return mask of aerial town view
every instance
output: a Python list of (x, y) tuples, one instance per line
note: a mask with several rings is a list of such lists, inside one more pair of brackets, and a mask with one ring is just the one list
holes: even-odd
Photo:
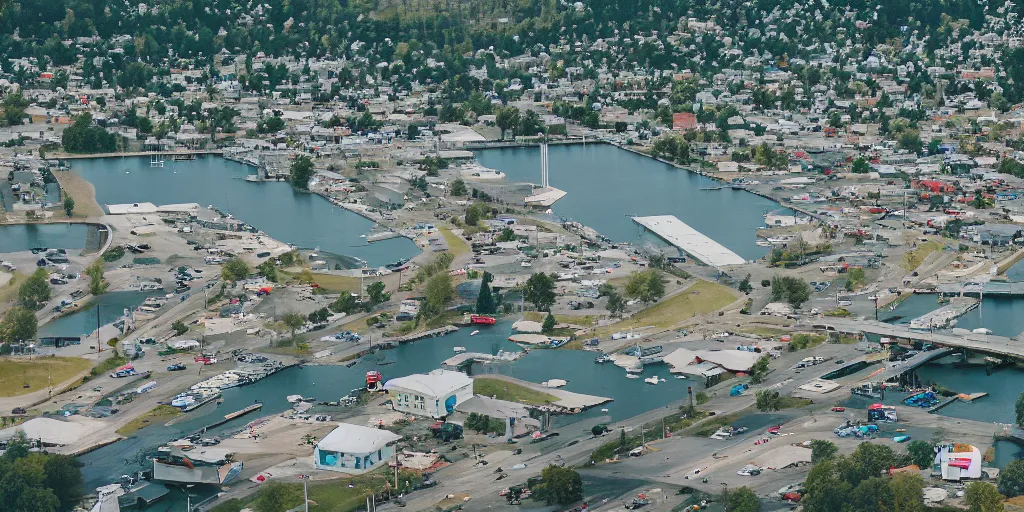
[(0, 512), (275, 512), (436, 511), (883, 512), (1024, 511), (1024, 2), (1017, 0), (584, 0), (283, 0), (154, 0), (150, 3), (85, 0), (0, 0)]

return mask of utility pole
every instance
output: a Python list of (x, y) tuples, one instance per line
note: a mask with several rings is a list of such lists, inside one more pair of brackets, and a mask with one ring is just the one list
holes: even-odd
[(96, 314), (97, 328), (96, 332), (97, 344), (97, 353), (102, 352), (100, 336), (100, 329), (101, 325), (100, 314), (100, 306), (101, 305), (97, 304), (96, 309)]
[(297, 477), (303, 480), (304, 505), (305, 512), (309, 512), (308, 504), (309, 500), (308, 499), (308, 492), (307, 483), (310, 476), (304, 474)]

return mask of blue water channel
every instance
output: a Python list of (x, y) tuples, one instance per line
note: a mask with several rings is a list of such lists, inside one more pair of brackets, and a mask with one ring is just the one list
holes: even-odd
[[(472, 329), (465, 328), (447, 336), (426, 339), (367, 356), (350, 368), (332, 365), (289, 368), (252, 385), (224, 390), (222, 405), (209, 404), (186, 415), (185, 419), (170, 426), (156, 425), (146, 427), (127, 439), (81, 456), (87, 489), (111, 482), (117, 476), (141, 469), (142, 455), (173, 439), (200, 429), (229, 413), (243, 408), (257, 400), (264, 401), (263, 415), (278, 414), (290, 408), (285, 396), (296, 394), (315, 397), (319, 401), (333, 401), (364, 385), (366, 371), (380, 370), (386, 379), (427, 372), (438, 368), (442, 361), (454, 355), (453, 347), (462, 346), (469, 351), (495, 354), (498, 350), (519, 351), (519, 347), (506, 339), (511, 333), (511, 321), (503, 321), (491, 327), (483, 327), (477, 335), (471, 336)], [(651, 365), (644, 372), (643, 377), (656, 375), (666, 378), (666, 382), (655, 385), (646, 384), (640, 379), (627, 379), (624, 370), (609, 363), (600, 365), (593, 362), (594, 352), (564, 350), (534, 350), (515, 362), (476, 364), (471, 371), (473, 375), (496, 373), (534, 382), (557, 378), (570, 381), (565, 390), (613, 398), (612, 402), (578, 415), (556, 417), (552, 423), (556, 425), (608, 414), (613, 421), (629, 418), (686, 397), (688, 385), (701, 390), (700, 382), (671, 378), (667, 366)], [(250, 415), (225, 424), (208, 433), (212, 436), (237, 429), (256, 418)], [(226, 371), (228, 364), (203, 368), (204, 374), (221, 367)], [(199, 371), (190, 365), (189, 371)]]
[[(987, 328), (997, 335), (1009, 337), (1013, 337), (1024, 331), (1024, 316), (1018, 313), (1024, 309), (1024, 300), (1000, 297), (985, 297), (979, 307), (960, 317), (957, 321), (956, 327), (971, 330), (978, 328)], [(932, 294), (916, 294), (903, 301), (893, 310), (886, 309), (879, 312), (879, 318), (884, 321), (900, 325), (908, 324), (911, 320), (941, 307), (937, 300), (937, 296)]]
[[(91, 298), (82, 308), (39, 326), (38, 337), (67, 337), (80, 336), (84, 338), (97, 329), (97, 319), (101, 326), (113, 322), (123, 316), (125, 309), (134, 309), (143, 303), (147, 297), (161, 295), (162, 292), (119, 291), (106, 293)], [(93, 342), (96, 340), (87, 340)]]
[[(728, 189), (703, 192), (700, 188), (721, 186), (718, 181), (606, 144), (551, 146), (549, 150), (550, 184), (569, 193), (553, 206), (554, 213), (589, 226), (615, 241), (635, 242), (641, 230), (628, 216), (673, 215), (748, 260), (760, 258), (768, 252), (755, 244), (755, 229), (764, 226), (764, 214), (781, 208), (778, 203), (748, 192)], [(476, 153), (478, 161), (483, 165), (506, 173), (507, 181), (540, 183), (540, 153), (538, 148), (487, 149)]]
[(357, 214), (333, 205), (321, 196), (296, 191), (290, 184), (282, 182), (247, 183), (243, 178), (256, 171), (252, 167), (214, 156), (204, 156), (192, 161), (167, 161), (163, 168), (151, 168), (148, 158), (101, 159), (73, 161), (72, 169), (94, 185), (98, 202), (102, 205), (126, 203), (149, 202), (159, 205), (185, 203), (197, 203), (204, 206), (212, 205), (263, 231), (273, 238), (304, 248), (319, 247), (325, 251), (360, 258), (374, 267), (419, 254), (419, 250), (412, 241), (403, 237), (368, 244), (360, 236), (371, 230), (373, 222)]
[(79, 249), (84, 248), (88, 228), (85, 224), (75, 223), (57, 223), (53, 224), (34, 224), (0, 225), (0, 253), (24, 251), (39, 247), (46, 248)]

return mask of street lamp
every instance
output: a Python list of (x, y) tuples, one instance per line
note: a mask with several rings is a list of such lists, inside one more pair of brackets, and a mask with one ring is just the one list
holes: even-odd
[(297, 477), (303, 481), (304, 503), (304, 508), (305, 512), (309, 512), (308, 504), (309, 500), (308, 499), (308, 494), (307, 483), (310, 475), (301, 474)]

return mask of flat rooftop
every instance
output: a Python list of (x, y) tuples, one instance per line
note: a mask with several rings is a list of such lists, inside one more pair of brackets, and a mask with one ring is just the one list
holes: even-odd
[(716, 267), (744, 264), (746, 260), (727, 248), (691, 227), (671, 214), (663, 216), (632, 217), (632, 220), (660, 237), (669, 243), (681, 249), (695, 258), (708, 265)]

